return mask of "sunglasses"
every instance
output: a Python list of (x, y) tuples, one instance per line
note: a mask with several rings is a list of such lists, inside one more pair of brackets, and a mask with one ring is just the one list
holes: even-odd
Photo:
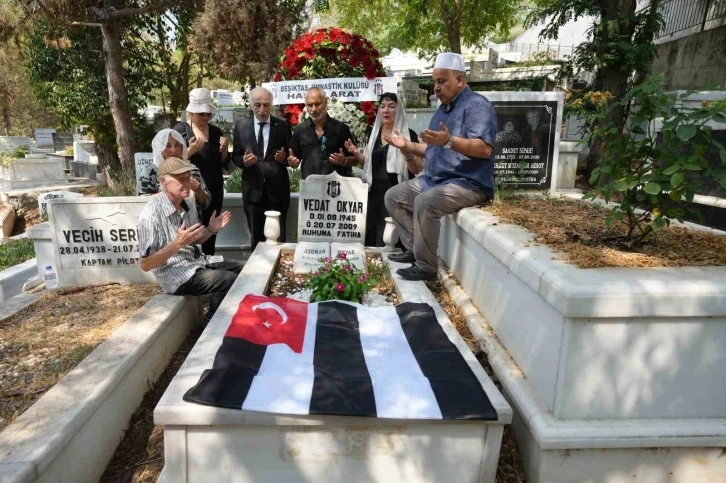
[(197, 115), (202, 116), (210, 117), (214, 114), (212, 113), (197, 113)]
[(321, 150), (324, 154), (326, 151), (326, 146), (327, 138), (324, 134), (321, 138)]

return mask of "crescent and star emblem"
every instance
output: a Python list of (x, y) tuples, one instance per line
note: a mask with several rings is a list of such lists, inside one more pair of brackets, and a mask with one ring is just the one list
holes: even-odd
[[(282, 321), (280, 325), (284, 325), (288, 319), (287, 315), (280, 306), (271, 302), (264, 302), (260, 304), (254, 306), (250, 309), (256, 313), (257, 309), (272, 309), (276, 311), (281, 315)], [(271, 323), (265, 320), (262, 324), (268, 329), (270, 329), (272, 325)]]

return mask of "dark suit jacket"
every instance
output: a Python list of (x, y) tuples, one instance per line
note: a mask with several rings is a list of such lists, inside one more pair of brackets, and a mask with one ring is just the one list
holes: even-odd
[[(244, 171), (242, 178), (242, 189), (244, 201), (250, 203), (259, 202), (264, 188), (273, 203), (286, 209), (289, 204), (290, 194), (290, 187), (286, 161), (290, 143), (290, 131), (287, 121), (270, 115), (270, 131), (267, 150), (263, 159), (258, 161), (255, 165), (248, 167), (244, 165), (243, 158), (245, 151), (249, 150), (260, 158), (261, 154), (258, 150), (254, 127), (254, 118), (251, 114), (242, 118), (235, 123), (232, 161)], [(274, 160), (275, 154), (280, 148), (284, 149), (286, 156), (284, 164)]]

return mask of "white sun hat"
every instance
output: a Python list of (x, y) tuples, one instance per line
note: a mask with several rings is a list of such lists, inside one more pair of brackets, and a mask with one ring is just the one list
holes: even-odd
[(437, 55), (435, 64), (434, 69), (447, 69), (456, 71), (465, 72), (466, 71), (464, 58), (461, 54), (448, 52), (444, 52)]
[(187, 112), (194, 113), (215, 113), (217, 110), (213, 103), (213, 99), (210, 91), (205, 88), (196, 88), (189, 92), (189, 103), (186, 109)]

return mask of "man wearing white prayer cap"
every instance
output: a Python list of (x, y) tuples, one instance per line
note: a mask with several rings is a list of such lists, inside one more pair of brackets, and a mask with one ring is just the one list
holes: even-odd
[(438, 54), (433, 72), (434, 92), (441, 102), (428, 127), (420, 134), (421, 143), (412, 142), (394, 130), (394, 136), (384, 138), (386, 142), (400, 149), (404, 154), (424, 157), (424, 167), (422, 176), (399, 184), (388, 190), (385, 196), (385, 205), (394, 222), (406, 252), (389, 255), (390, 260), (403, 263), (412, 263), (411, 267), (400, 269), (396, 273), (408, 280), (436, 279), (438, 245), (441, 217), (457, 211), (462, 208), (485, 203), (494, 196), (493, 148), (497, 125), (496, 113), (490, 102), (483, 96), (467, 87), (464, 57), (460, 54), (447, 52)]

